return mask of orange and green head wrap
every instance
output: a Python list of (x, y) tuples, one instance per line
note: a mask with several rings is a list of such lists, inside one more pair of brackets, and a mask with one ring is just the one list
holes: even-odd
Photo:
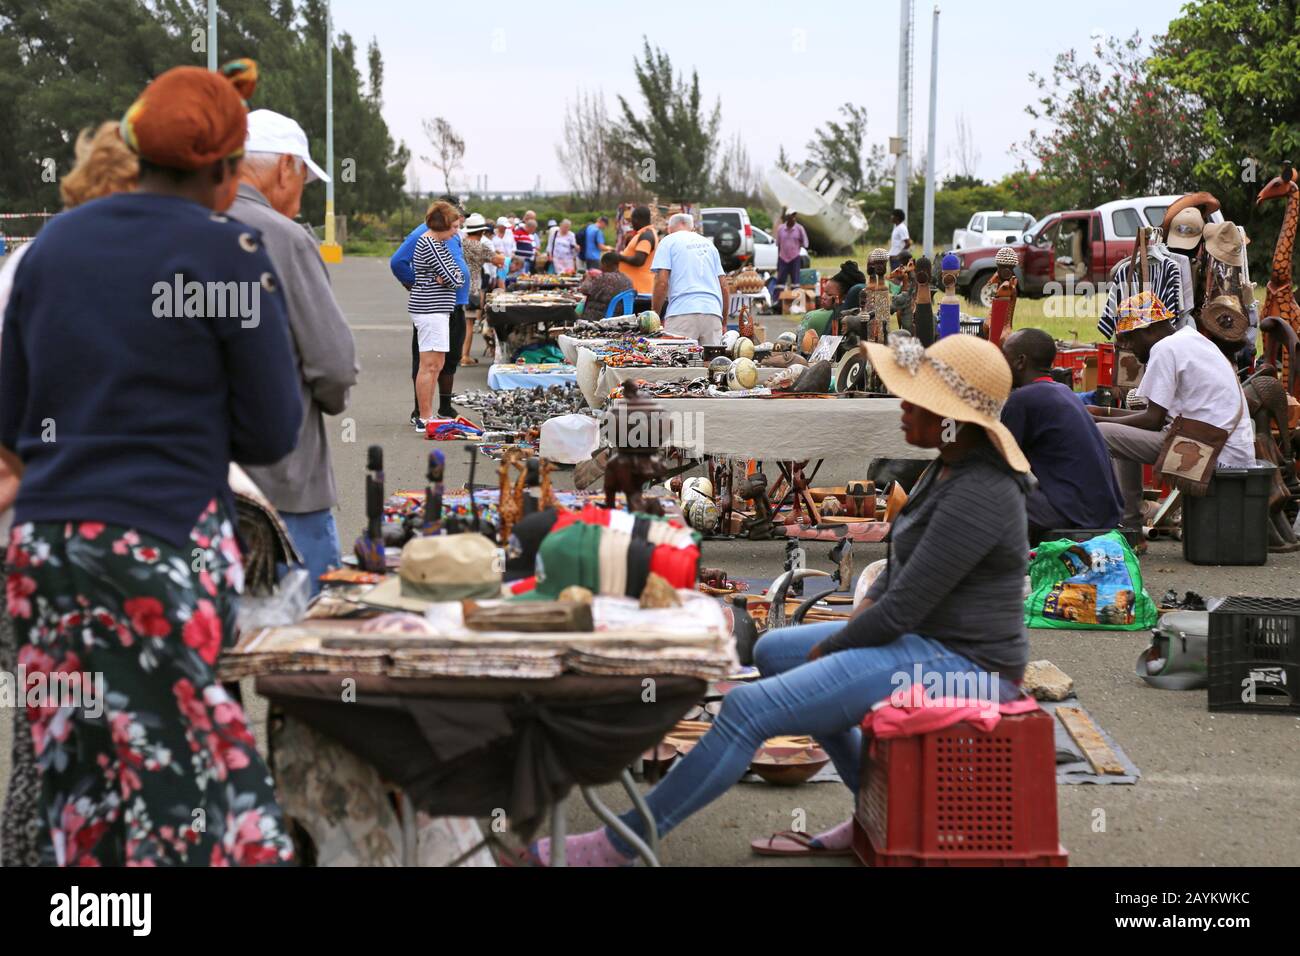
[(257, 66), (250, 58), (230, 62), (219, 72), (188, 66), (175, 67), (155, 78), (144, 90), (122, 118), (120, 128), (123, 141), (144, 160), (159, 166), (185, 170), (196, 170), (220, 160), (242, 155), (247, 131), (247, 98), (251, 96), (257, 81)]

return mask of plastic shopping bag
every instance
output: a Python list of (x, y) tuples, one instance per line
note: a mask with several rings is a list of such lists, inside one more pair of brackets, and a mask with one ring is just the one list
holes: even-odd
[(1139, 562), (1123, 536), (1116, 531), (1081, 542), (1066, 539), (1041, 543), (1029, 568), (1030, 590), (1025, 602), (1024, 621), (1028, 627), (1080, 629), (1144, 630), (1154, 626), (1158, 617), (1155, 604), (1144, 589)]

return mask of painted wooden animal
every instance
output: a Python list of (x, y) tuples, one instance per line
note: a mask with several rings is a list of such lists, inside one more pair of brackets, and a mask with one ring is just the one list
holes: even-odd
[[(1300, 175), (1288, 160), (1284, 165), (1281, 173), (1267, 184), (1257, 197), (1256, 204), (1272, 199), (1286, 197), (1286, 210), (1274, 252), (1262, 318), (1281, 317), (1295, 332), (1300, 333), (1300, 304), (1296, 301), (1292, 277), (1292, 264), (1297, 228), (1300, 223)], [(1292, 383), (1292, 393), (1300, 397), (1292, 370), (1289, 366), (1282, 369), (1282, 378)]]

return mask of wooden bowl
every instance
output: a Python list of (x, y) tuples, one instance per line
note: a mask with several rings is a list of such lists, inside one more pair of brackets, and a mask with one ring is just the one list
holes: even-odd
[(681, 720), (664, 738), (663, 743), (673, 746), (683, 756), (688, 753), (709, 730), (713, 724), (706, 721), (690, 720)]
[(793, 786), (806, 782), (818, 773), (829, 761), (829, 756), (815, 744), (803, 745), (783, 745), (784, 741), (776, 743), (769, 741), (757, 752), (749, 769), (768, 783), (784, 786)]

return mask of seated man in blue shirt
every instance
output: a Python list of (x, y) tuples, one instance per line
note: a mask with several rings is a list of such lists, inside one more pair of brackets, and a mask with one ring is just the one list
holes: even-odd
[(1114, 529), (1122, 518), (1122, 498), (1107, 447), (1096, 424), (1079, 399), (1069, 388), (1053, 380), (1050, 374), (1056, 354), (1056, 343), (1046, 331), (1031, 328), (1014, 332), (1004, 342), (1003, 353), (1012, 370), (1013, 390), (1000, 417), (1026, 455), (1038, 484), (1026, 500), (1030, 545), (1038, 545), (1047, 531), (1058, 529)]

